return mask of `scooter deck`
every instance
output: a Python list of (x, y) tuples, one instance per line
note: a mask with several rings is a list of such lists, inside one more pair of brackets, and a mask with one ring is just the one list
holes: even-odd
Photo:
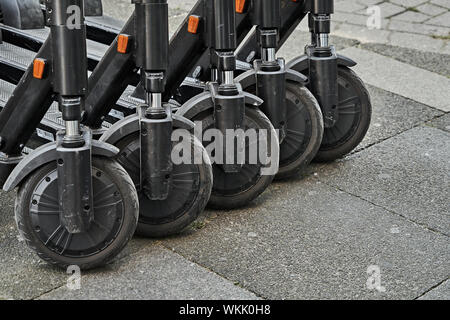
[[(61, 122), (57, 119), (60, 119), (60, 115), (56, 104), (53, 104), (46, 116), (42, 121), (40, 127), (36, 129), (36, 133), (33, 139), (35, 143), (40, 144), (45, 143), (50, 141), (54, 141), (54, 133), (58, 130), (63, 128)], [(8, 100), (13, 93), (16, 86), (12, 84), (3, 80), (0, 80), (0, 111), (5, 106)], [(25, 149), (23, 153), (28, 153)]]
[(85, 23), (89, 33), (89, 29), (94, 29), (98, 32), (109, 33), (111, 37), (115, 37), (120, 32), (124, 25), (124, 22), (122, 21), (106, 15), (100, 16), (85, 17)]
[[(12, 27), (1, 24), (0, 27), (4, 35), (5, 40), (14, 45), (33, 51), (38, 51), (43, 42), (45, 42), (50, 32), (49, 28), (28, 30), (22, 30), (16, 29)], [(90, 40), (87, 40), (87, 44), (89, 65), (89, 69), (92, 70), (101, 59), (106, 52), (108, 48), (108, 46), (104, 44)]]

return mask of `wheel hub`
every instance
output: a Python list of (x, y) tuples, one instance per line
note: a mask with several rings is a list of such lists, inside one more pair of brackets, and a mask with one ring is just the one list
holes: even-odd
[(105, 248), (113, 241), (120, 230), (123, 220), (124, 209), (121, 196), (115, 184), (101, 171), (93, 168), (94, 212), (94, 218), (87, 232), (78, 234), (70, 234), (61, 223), (60, 218), (60, 210), (58, 202), (57, 174), (56, 169), (48, 174), (37, 184), (30, 201), (31, 224), (39, 239), (51, 250), (61, 255), (72, 257), (80, 258), (89, 256), (101, 251)]

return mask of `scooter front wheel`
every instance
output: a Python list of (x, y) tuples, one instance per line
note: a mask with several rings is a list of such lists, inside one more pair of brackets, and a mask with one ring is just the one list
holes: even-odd
[[(171, 181), (169, 195), (166, 200), (150, 200), (143, 192), (139, 192), (140, 210), (139, 220), (137, 230), (137, 234), (147, 237), (163, 237), (178, 234), (191, 227), (194, 223), (201, 222), (204, 210), (209, 200), (212, 187), (212, 170), (210, 161), (205, 149), (200, 142), (194, 136), (190, 134), (188, 142), (194, 152), (191, 153), (191, 161), (186, 161), (183, 163), (174, 165), (171, 175)], [(139, 134), (132, 134), (118, 142), (116, 145), (121, 151), (117, 159), (122, 166), (126, 169), (139, 191), (140, 187), (140, 143)], [(194, 161), (194, 155), (199, 155), (200, 161)], [(177, 145), (174, 143), (172, 149)]]
[[(316, 155), (321, 145), (324, 128), (322, 112), (316, 98), (312, 94), (308, 89), (293, 82), (286, 81), (286, 135), (280, 146), (280, 153), (279, 172), (274, 179), (279, 180), (290, 178), (300, 173), (309, 165)], [(252, 86), (246, 89), (246, 91), (256, 95), (256, 86)]]
[(288, 81), (286, 88), (286, 102), (287, 112), (286, 135), (280, 146), (280, 167), (279, 172), (276, 177), (277, 180), (289, 178), (301, 172), (309, 165), (316, 155), (321, 145), (324, 129), (322, 113), (319, 105), (316, 99), (308, 89)]
[(372, 112), (372, 108), (369, 94), (363, 82), (350, 68), (346, 67), (340, 66), (338, 70), (338, 93), (339, 101), (338, 105), (339, 119), (333, 127), (325, 128), (321, 147), (315, 159), (317, 162), (330, 162), (343, 157), (348, 154), (358, 146), (364, 138), (370, 126)]
[(76, 234), (70, 234), (61, 223), (58, 199), (58, 179), (56, 162), (45, 165), (30, 175), (20, 188), (15, 203), (16, 222), (21, 236), (30, 248), (34, 250), (40, 258), (51, 264), (64, 268), (76, 264), (80, 269), (85, 270), (105, 265), (113, 260), (122, 250), (132, 237), (136, 229), (138, 214), (138, 197), (135, 187), (127, 173), (115, 160), (99, 157), (93, 157), (92, 164), (93, 197), (94, 205), (94, 218), (87, 232)]
[[(245, 149), (245, 162), (239, 172), (231, 173), (224, 171), (221, 164), (213, 163), (213, 173), (214, 179), (212, 194), (208, 206), (217, 209), (234, 209), (242, 207), (248, 204), (264, 192), (273, 180), (278, 170), (278, 166), (272, 171), (270, 167), (274, 162), (273, 160), (266, 165), (259, 161), (249, 161), (251, 156), (251, 145), (256, 142), (246, 140)], [(279, 148), (278, 137), (273, 126), (267, 117), (258, 108), (246, 107), (245, 114), (244, 131), (254, 130), (258, 134), (263, 130), (266, 134), (266, 139), (265, 143), (268, 153), (267, 155), (269, 159), (273, 158), (275, 152), (279, 156)], [(192, 121), (202, 123), (203, 133), (211, 129), (215, 128), (214, 114), (214, 109), (209, 109), (193, 117)], [(268, 169), (266, 173), (264, 169)]]

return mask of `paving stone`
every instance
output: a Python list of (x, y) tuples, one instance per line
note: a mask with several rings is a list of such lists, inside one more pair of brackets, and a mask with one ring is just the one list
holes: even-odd
[[(134, 9), (134, 5), (128, 0), (108, 0), (108, 5), (104, 5), (104, 13), (117, 19), (124, 21), (128, 20), (132, 13)], [(192, 8), (196, 2), (196, 0), (186, 0), (182, 1), (168, 1), (169, 9), (169, 16), (186, 15)]]
[(417, 7), (417, 9), (421, 12), (430, 16), (435, 16), (443, 13), (447, 11), (448, 10), (444, 8), (439, 6), (434, 5), (430, 3), (426, 3)]
[(432, 36), (438, 36), (445, 37), (450, 34), (450, 28), (424, 24), (420, 23), (413, 23), (405, 21), (395, 20), (390, 20), (389, 27), (388, 25), (389, 30), (406, 32), (411, 33), (427, 35)]
[(445, 131), (450, 132), (450, 113), (448, 113), (431, 121), (426, 124), (440, 129)]
[(336, 50), (338, 50), (339, 51), (349, 47), (355, 46), (359, 44), (359, 41), (352, 39), (345, 38), (334, 35), (331, 35), (330, 38), (330, 43), (335, 46)]
[(181, 256), (159, 245), (154, 245), (144, 249), (124, 260), (123, 264), (114, 268), (108, 268), (103, 271), (89, 272), (81, 278), (81, 290), (71, 290), (64, 286), (40, 297), (42, 300), (89, 299), (125, 300), (143, 299), (168, 300), (178, 299), (185, 300), (208, 300), (227, 299), (234, 300), (257, 299), (257, 296), (250, 292), (237, 286), (233, 283), (187, 260)]
[(419, 126), (354, 155), (341, 162), (334, 164), (334, 168), (322, 173), (320, 179), (343, 190), (397, 213), (415, 222), (446, 235), (450, 235), (450, 204), (448, 200), (450, 196), (450, 147), (450, 133), (441, 130), (424, 126)]
[(370, 30), (365, 26), (361, 26), (346, 24), (342, 24), (334, 30), (333, 34), (339, 36), (357, 40), (364, 43), (386, 43), (389, 41), (389, 37), (392, 31), (382, 30)]
[(108, 0), (108, 5), (104, 5), (103, 8), (104, 14), (115, 18), (126, 22), (131, 15), (133, 13), (134, 7), (131, 3), (131, 1), (117, 0)]
[(450, 280), (447, 280), (421, 297), (417, 300), (446, 300), (446, 301), (450, 300)]
[(402, 13), (391, 18), (391, 19), (395, 20), (399, 20), (411, 22), (422, 22), (430, 18), (429, 17), (429, 16), (419, 12), (407, 11), (403, 13)]
[(420, 4), (427, 2), (429, 0), (390, 0), (391, 3), (395, 3), (395, 4), (403, 6), (408, 8), (413, 7), (415, 7)]
[(8, 231), (10, 229), (15, 227), (14, 212), (14, 205), (15, 197), (16, 193), (14, 192), (7, 193), (0, 190), (0, 201), (1, 205), (0, 220), (0, 239), (2, 238), (4, 230)]
[[(372, 85), (422, 103), (435, 108), (446, 112), (450, 111), (450, 92), (448, 89), (450, 86), (450, 79), (436, 74), (398, 61), (369, 51), (352, 47), (341, 51), (342, 55), (347, 55), (359, 63), (355, 69), (365, 82)], [(417, 85), (418, 80), (421, 86)]]
[(450, 13), (448, 10), (448, 12), (433, 18), (425, 22), (428, 24), (441, 26), (450, 27)]
[(355, 12), (363, 9), (367, 7), (366, 6), (359, 3), (359, 0), (337, 0), (339, 1), (335, 1), (334, 7), (336, 12)]
[(357, 1), (361, 4), (364, 4), (366, 6), (370, 6), (384, 2), (386, 1), (383, 0), (359, 0)]
[(446, 45), (442, 51), (444, 53), (448, 55), (450, 55), (450, 42), (448, 41)]
[(170, 8), (175, 11), (175, 10), (180, 12), (184, 14), (190, 12), (191, 10), (197, 2), (197, 0), (188, 0), (176, 1), (172, 1), (168, 0), (169, 8)]
[(388, 18), (395, 15), (405, 11), (405, 8), (391, 3), (389, 2), (385, 2), (377, 5), (381, 8), (381, 14), (382, 18)]
[(367, 147), (392, 137), (413, 127), (439, 116), (443, 113), (422, 104), (378, 88), (370, 86), (368, 87), (371, 98), (373, 110), (371, 126), (365, 138), (356, 150), (360, 150)]
[(450, 78), (450, 55), (448, 55), (430, 52), (426, 52), (409, 48), (380, 44), (370, 43), (360, 45), (363, 48), (378, 53), (382, 55), (391, 57), (402, 62), (445, 76)]
[[(179, 27), (186, 17), (187, 9), (191, 4), (192, 7), (195, 1), (189, 0), (184, 4), (169, 2), (169, 35), (171, 36), (177, 31)], [(115, 18), (121, 21), (127, 21), (129, 17), (130, 17), (134, 10), (134, 5), (132, 5), (130, 1), (126, 0), (109, 0), (114, 1), (112, 5), (104, 6), (104, 14)]]
[(10, 228), (7, 232), (4, 228), (1, 232), (0, 247), (0, 267), (2, 271), (0, 274), (0, 296), (10, 299), (31, 299), (36, 297), (63, 284), (65, 280), (66, 276), (63, 272), (44, 263), (28, 248), (24, 242), (19, 241), (19, 234), (15, 227)]
[[(233, 284), (237, 283), (268, 298), (354, 298), (449, 299), (449, 282), (440, 283), (449, 275), (449, 241), (442, 233), (448, 234), (448, 156), (449, 116), (419, 103), (369, 85), (374, 105), (374, 121), (369, 133), (360, 148), (369, 146), (437, 116), (423, 125), (358, 153), (333, 165), (317, 164), (309, 166), (306, 180), (293, 179), (288, 182), (275, 184), (248, 208), (230, 213), (218, 211), (210, 212), (208, 225), (202, 231), (167, 240), (165, 244), (176, 248), (177, 252), (226, 277), (229, 281), (147, 239), (134, 238), (115, 264), (84, 275), (81, 292), (68, 291), (65, 286), (68, 275), (45, 264), (18, 239), (13, 213), (14, 193), (0, 193), (1, 210), (0, 222), (0, 299), (27, 299), (39, 297), (46, 292), (52, 291), (41, 298), (51, 299), (86, 298), (129, 299), (150, 298), (217, 299), (221, 298), (252, 299), (257, 296)], [(414, 98), (424, 96), (421, 102), (434, 104), (425, 91), (449, 100), (447, 82), (450, 65), (448, 56), (393, 46), (368, 43), (365, 48), (421, 68), (415, 76), (412, 69), (405, 73), (389, 64), (381, 87)], [(336, 1), (336, 8), (352, 14), (337, 16), (331, 27), (340, 31), (330, 40), (340, 49), (356, 45), (357, 41), (386, 43), (391, 32), (384, 30), (367, 30), (364, 19), (347, 19), (357, 13), (365, 14), (364, 6), (380, 4), (381, 0), (340, 1)], [(448, 36), (448, 15), (444, 14), (426, 22), (434, 25), (414, 24), (393, 19), (390, 23), (391, 30), (428, 35)], [(395, 32), (391, 38), (392, 43), (422, 50), (450, 53), (450, 44), (438, 39)], [(169, 1), (170, 29), (172, 35), (196, 0)], [(308, 33), (296, 32), (283, 48), (280, 55), (290, 59), (303, 51), (303, 44), (310, 41)], [(129, 0), (109, 0), (104, 12), (124, 21), (132, 13), (133, 7)], [(388, 291), (380, 293), (366, 289), (368, 265), (381, 266), (382, 284)], [(383, 16), (395, 16), (406, 9), (386, 2), (381, 5)], [(434, 5), (450, 8), (449, 0), (431, 0)], [(438, 73), (446, 77), (430, 78), (422, 69)], [(394, 78), (408, 90), (402, 91), (390, 82)], [(336, 187), (355, 193), (357, 197), (338, 191)], [(306, 18), (298, 29), (308, 31)], [(342, 24), (338, 19), (352, 23), (359, 22), (361, 26)], [(408, 8), (407, 0), (392, 0)], [(414, 85), (417, 91), (417, 95), (411, 94)], [(361, 65), (365, 60), (356, 58)], [(388, 24), (384, 18), (383, 29)], [(355, 11), (349, 4), (354, 2)]]
[[(33, 299), (43, 294), (66, 284), (66, 282), (69, 276), (62, 270), (51, 266), (40, 259), (33, 251), (28, 248), (24, 242), (20, 240), (18, 231), (15, 226), (7, 230), (4, 229), (0, 230), (0, 267), (2, 271), (0, 274), (0, 296), (13, 299)], [(131, 254), (138, 251), (145, 246), (151, 245), (152, 241), (147, 239), (141, 239), (137, 238), (132, 240), (112, 264), (106, 269), (117, 268), (123, 263), (122, 260)]]
[(333, 16), (333, 21), (343, 22), (353, 24), (365, 26), (367, 25), (368, 16), (362, 14), (358, 14), (343, 12), (336, 12)]
[[(220, 274), (263, 297), (271, 299), (414, 299), (448, 275), (449, 242), (447, 237), (429, 231), (408, 221), (358, 198), (349, 195), (318, 181), (312, 177), (306, 180), (274, 184), (267, 193), (270, 200), (240, 211), (228, 212), (217, 212), (215, 217), (200, 231), (181, 238), (165, 240), (165, 244), (190, 259)], [(381, 281), (387, 292), (383, 293), (367, 289), (368, 269), (372, 264), (381, 267)]]
[[(347, 23), (352, 25), (356, 25), (363, 26), (367, 27), (368, 17), (368, 15), (364, 13), (354, 14), (356, 13), (351, 13), (337, 12), (337, 13), (333, 15), (333, 23)], [(389, 19), (382, 19), (381, 22), (381, 29), (387, 29), (388, 25), (390, 21)]]
[(20, 241), (19, 234), (16, 228), (14, 217), (14, 204), (15, 192), (8, 193), (0, 192), (0, 201), (2, 205), (0, 215), (0, 267), (2, 271), (0, 274), (0, 295), (6, 299), (27, 299), (32, 298), (60, 285), (62, 277), (60, 272), (44, 263), (32, 252), (28, 248), (24, 243)]
[(450, 10), (450, 4), (448, 0), (431, 0), (430, 2), (433, 4), (435, 4), (448, 9)]
[(430, 52), (442, 53), (444, 54), (446, 53), (444, 49), (445, 44), (444, 40), (423, 35), (419, 34), (406, 33), (400, 32), (392, 32), (389, 39), (389, 44), (402, 47), (415, 49)]
[(185, 15), (177, 15), (179, 16), (171, 17), (169, 19), (169, 37), (171, 38), (179, 28), (186, 18)]
[[(15, 192), (6, 193), (0, 191), (0, 202), (2, 205), (0, 215), (0, 267), (2, 271), (0, 274), (0, 295), (6, 299), (31, 299), (60, 286), (64, 284), (68, 276), (62, 271), (52, 267), (44, 262), (32, 251), (27, 246), (20, 238), (15, 224), (14, 215), (14, 208)], [(127, 248), (121, 254), (119, 258), (127, 255), (140, 249), (143, 244), (141, 239), (133, 239)]]

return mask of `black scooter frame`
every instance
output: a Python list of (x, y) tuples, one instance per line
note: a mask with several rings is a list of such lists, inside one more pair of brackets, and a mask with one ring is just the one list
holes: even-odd
[[(189, 88), (193, 88), (193, 92), (188, 92), (185, 98), (180, 99), (182, 103), (205, 88), (196, 81), (206, 82), (211, 80), (211, 70), (214, 66), (211, 52), (209, 48), (214, 38), (211, 34), (211, 1), (199, 0), (191, 11), (188, 17), (170, 42), (169, 53), (170, 64), (166, 74), (166, 90), (162, 100), (166, 101), (180, 94), (179, 88), (188, 76), (196, 80), (187, 82)], [(117, 44), (117, 38), (103, 59), (101, 64), (93, 73), (89, 82), (90, 93), (87, 99), (85, 124), (95, 128), (100, 128), (102, 121), (128, 85), (133, 84), (137, 68), (133, 60), (134, 53), (130, 51), (125, 56), (118, 54), (115, 48)], [(314, 85), (312, 91), (317, 94), (322, 107), (329, 126), (337, 121), (337, 116), (334, 111), (332, 117), (329, 110), (334, 110), (336, 90), (326, 95), (322, 92), (329, 92), (329, 88), (336, 88), (337, 81), (333, 75), (324, 77), (326, 70), (334, 69), (333, 65), (342, 65), (350, 67), (357, 64), (350, 59), (337, 54), (331, 46), (331, 57), (317, 58), (315, 44), (308, 49), (309, 54), (297, 58), (286, 65), (290, 79), (304, 84), (307, 80), (297, 73), (305, 73), (309, 75), (310, 82)], [(254, 3), (247, 1), (246, 9), (241, 13), (236, 15), (237, 43), (241, 43), (236, 51), (237, 63), (236, 67), (238, 72), (249, 71), (252, 67), (249, 63), (261, 58), (258, 32), (253, 28), (255, 16)], [(307, 14), (311, 12), (310, 17), (326, 15), (329, 23), (329, 17), (333, 9), (333, 0), (328, 0), (321, 2), (310, 0), (296, 2), (288, 0), (281, 0), (279, 39), (276, 50), (280, 48)], [(198, 34), (188, 33), (188, 22), (190, 16), (200, 17), (201, 21)], [(134, 34), (135, 19), (133, 15), (126, 24), (121, 33), (130, 35)], [(320, 27), (312, 25), (311, 30), (313, 37), (317, 34), (326, 34), (327, 28), (318, 23)], [(145, 99), (145, 91), (141, 83), (135, 90), (134, 96), (143, 100)], [(314, 67), (310, 68), (310, 60)]]
[[(47, 1), (47, 21), (51, 28), (51, 34), (39, 52), (34, 62), (29, 68), (0, 115), (0, 151), (0, 171), (1, 183), (5, 191), (9, 191), (16, 187), (34, 170), (53, 161), (57, 162), (59, 204), (61, 222), (69, 233), (82, 233), (88, 229), (93, 216), (91, 161), (92, 154), (113, 157), (119, 152), (116, 148), (101, 142), (93, 141), (89, 130), (78, 131), (82, 114), (84, 98), (87, 92), (87, 73), (86, 32), (84, 24), (83, 0), (63, 0), (57, 3)], [(63, 119), (66, 124), (66, 130), (58, 133), (57, 142), (45, 145), (22, 160), (21, 151), (33, 132), (47, 111), (54, 98), (58, 100)], [(68, 10), (72, 6), (73, 10)]]
[(169, 196), (172, 169), (171, 152), (171, 136), (173, 128), (173, 122), (170, 108), (164, 108), (162, 102), (162, 95), (165, 90), (165, 74), (169, 64), (168, 57), (169, 41), (168, 18), (168, 6), (166, 0), (134, 0), (135, 6), (135, 32), (136, 64), (139, 68), (144, 89), (146, 103), (140, 106), (140, 155), (141, 179), (140, 186), (145, 195), (151, 200), (165, 200)]
[[(213, 13), (211, 9), (211, 1), (199, 0), (194, 7), (176, 34), (170, 41), (169, 54), (170, 64), (166, 74), (166, 90), (163, 96), (164, 101), (177, 96), (179, 88), (187, 76), (195, 75), (196, 80), (205, 81), (211, 80), (211, 70), (212, 64), (211, 51), (207, 49), (212, 46), (211, 26), (212, 22), (210, 18)], [(89, 79), (89, 95), (86, 102), (86, 116), (84, 123), (93, 128), (100, 128), (103, 120), (128, 85), (132, 84), (137, 70), (135, 62), (135, 53), (132, 48), (125, 54), (118, 53), (116, 49), (117, 43), (117, 38)], [(245, 61), (248, 56), (259, 58), (259, 47), (256, 36), (246, 37), (253, 27), (250, 11), (248, 10), (236, 16), (237, 43), (245, 41), (239, 48), (237, 59)], [(284, 43), (305, 15), (302, 4), (290, 1), (282, 1), (280, 36), (279, 47)], [(188, 24), (190, 15), (200, 17), (201, 21), (198, 33), (194, 34), (188, 32)], [(128, 21), (120, 34), (134, 35), (135, 18), (134, 14)], [(146, 95), (141, 83), (136, 89), (134, 96), (144, 100)], [(237, 62), (237, 70), (252, 67), (247, 63), (241, 63)], [(244, 59), (238, 59), (247, 53)]]
[(255, 59), (253, 69), (246, 72), (237, 77), (235, 81), (240, 83), (245, 90), (254, 86), (256, 90), (256, 95), (264, 101), (260, 108), (279, 132), (280, 143), (282, 143), (286, 135), (287, 114), (286, 113), (286, 80), (302, 84), (306, 84), (308, 80), (305, 76), (293, 70), (286, 68), (284, 59), (276, 59), (276, 51), (278, 47), (279, 36), (279, 32), (281, 25), (281, 0), (266, 1), (262, 0), (253, 0), (253, 5), (252, 24), (258, 27), (256, 31), (259, 41), (261, 59)]
[[(24, 76), (14, 95), (0, 116), (0, 173), (0, 182), (3, 183), (20, 159), (21, 151), (35, 130), (54, 98), (51, 88), (51, 75), (41, 81), (34, 81), (31, 67)], [(188, 17), (170, 42), (169, 53), (170, 64), (166, 74), (166, 83), (163, 102), (178, 94), (178, 89), (187, 76), (202, 81), (209, 81), (211, 72), (211, 59), (208, 47), (207, 17), (209, 13), (205, 0), (199, 0), (189, 14), (201, 17), (200, 31), (196, 34), (188, 33)], [(132, 46), (125, 54), (117, 52), (117, 37), (108, 51), (89, 79), (89, 94), (86, 99), (83, 123), (93, 128), (100, 128), (103, 120), (128, 85), (135, 84), (137, 68), (135, 61), (136, 52)], [(251, 4), (248, 0), (244, 12), (236, 15), (237, 39), (240, 44), (235, 53), (238, 59), (237, 68), (247, 72), (251, 67), (248, 62), (261, 58), (256, 30), (253, 28)], [(311, 9), (313, 0), (301, 1), (282, 0), (278, 48), (280, 48)], [(308, 55), (303, 55), (288, 63), (286, 68), (305, 73), (309, 70), (310, 59)], [(133, 41), (135, 20), (134, 14), (126, 24), (120, 34), (130, 35), (131, 42)], [(38, 53), (37, 58), (50, 57), (50, 39), (48, 39)], [(357, 64), (352, 60), (336, 54), (337, 64), (350, 67)], [(140, 85), (136, 90), (135, 95), (145, 100), (145, 91)], [(92, 40), (96, 31), (103, 31), (93, 26), (88, 34)], [(108, 43), (112, 37), (102, 37), (103, 43)], [(13, 105), (20, 105), (21, 109), (14, 110)], [(178, 120), (180, 124), (186, 125), (186, 121)]]

